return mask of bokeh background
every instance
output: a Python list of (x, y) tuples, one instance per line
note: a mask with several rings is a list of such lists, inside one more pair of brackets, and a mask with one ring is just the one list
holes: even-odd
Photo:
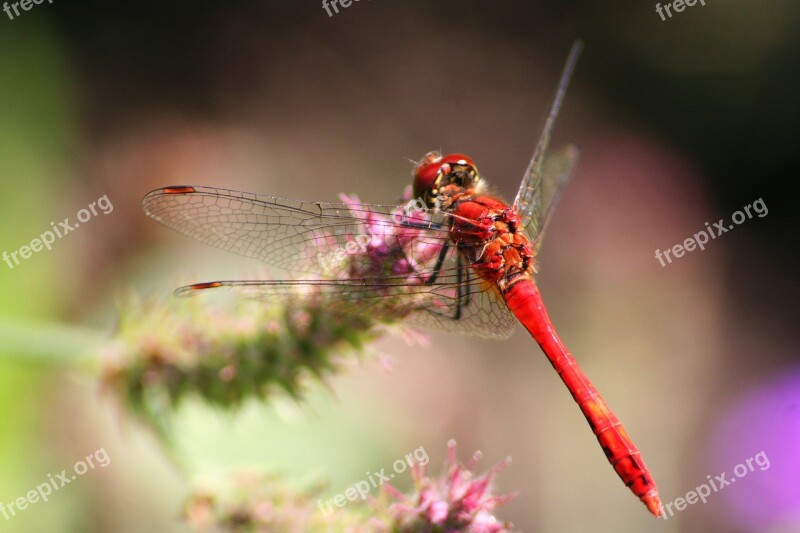
[[(519, 492), (498, 514), (524, 531), (800, 532), (800, 359), (795, 198), (800, 138), (800, 4), (791, 0), (705, 2), (661, 21), (652, 2), (502, 2), (361, 0), (330, 18), (318, 2), (150, 2), (80, 5), (59, 1), (37, 5), (12, 21), (0, 12), (0, 250), (13, 251), (104, 194), (115, 207), (12, 269), (0, 263), (0, 500), (9, 502), (102, 446), (113, 461), (9, 520), (0, 519), (1, 531), (86, 532), (185, 531), (178, 518), (188, 485), (153, 436), (98, 391), (94, 355), (115, 329), (115, 297), (125, 291), (158, 296), (185, 282), (250, 276), (263, 266), (197, 244), (146, 219), (138, 204), (146, 191), (169, 184), (208, 184), (294, 198), (334, 200), (339, 192), (354, 192), (370, 203), (395, 200), (409, 180), (413, 160), (432, 148), (469, 153), (500, 192), (512, 199), (525, 168), (570, 44), (579, 37), (586, 45), (557, 128), (555, 142), (579, 142), (584, 156), (553, 218), (541, 255), (540, 287), (561, 335), (638, 443), (667, 503), (763, 450), (771, 464), (665, 521), (653, 519), (615, 477), (581, 415), (535, 343), (522, 331), (504, 343), (432, 334), (429, 346), (408, 346), (403, 339), (388, 336), (372, 347), (377, 357), (334, 380), (301, 408), (289, 402), (249, 406), (235, 417), (190, 408), (180, 421), (181, 457), (199, 477), (231, 467), (264, 466), (302, 480), (327, 476), (332, 495), (421, 445), (429, 452), (433, 471), (441, 466), (447, 440), (455, 437), (464, 456), (480, 448), (485, 468), (511, 454), (514, 463), (498, 477), (499, 492)], [(761, 197), (769, 210), (663, 268), (654, 255)]]

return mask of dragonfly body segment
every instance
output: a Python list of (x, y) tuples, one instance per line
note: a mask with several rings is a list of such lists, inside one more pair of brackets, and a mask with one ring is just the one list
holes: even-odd
[(523, 279), (509, 288), (504, 294), (504, 298), (510, 309), (537, 342), (579, 406), (602, 448), (609, 462), (625, 484), (647, 507), (656, 517), (662, 515), (661, 503), (656, 485), (642, 458), (641, 454), (617, 417), (611, 410), (560, 339), (549, 317), (536, 285), (532, 279)]
[[(609, 461), (626, 486), (657, 516), (661, 513), (661, 505), (656, 486), (635, 445), (616, 416), (611, 410), (560, 339), (549, 317), (534, 280), (535, 250), (522, 228), (515, 208), (498, 199), (480, 194), (479, 175), (471, 159), (461, 158), (456, 169), (450, 163), (444, 163), (443, 175), (438, 178), (439, 189), (435, 196), (439, 209), (450, 215), (450, 238), (476, 274), (498, 290), (509, 309), (537, 342), (581, 409)], [(428, 154), (423, 161), (451, 161), (461, 154), (435, 158)], [(427, 162), (419, 166), (422, 171), (429, 172)], [(466, 190), (460, 185), (464, 183), (475, 188)], [(465, 181), (464, 176), (475, 177)], [(451, 176), (444, 172), (459, 174)]]
[(516, 281), (526, 277), (530, 279), (534, 269), (534, 248), (519, 226), (519, 219), (515, 210), (500, 200), (487, 196), (467, 197), (455, 203), (450, 231), (451, 238), (465, 255), (470, 265), (481, 278), (497, 285), (502, 294)]

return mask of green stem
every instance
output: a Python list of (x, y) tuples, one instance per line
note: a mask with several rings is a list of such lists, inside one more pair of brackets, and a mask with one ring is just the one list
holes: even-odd
[(0, 357), (24, 360), (28, 361), (33, 360), (50, 362), (85, 363), (90, 362), (105, 339), (103, 333), (97, 330), (51, 322), (35, 322), (0, 316)]

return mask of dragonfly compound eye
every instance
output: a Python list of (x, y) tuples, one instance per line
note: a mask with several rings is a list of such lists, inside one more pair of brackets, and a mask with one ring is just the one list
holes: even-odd
[(437, 152), (429, 152), (415, 169), (414, 176), (413, 190), (415, 197), (423, 199), (429, 206), (433, 205), (441, 187), (452, 184), (462, 188), (470, 188), (475, 186), (480, 178), (473, 160), (464, 154), (450, 154), (443, 156)]
[(415, 169), (413, 179), (413, 193), (415, 198), (421, 198), (430, 208), (433, 204), (436, 193), (433, 191), (439, 187), (437, 182), (440, 178), (441, 154), (437, 152), (428, 152)]

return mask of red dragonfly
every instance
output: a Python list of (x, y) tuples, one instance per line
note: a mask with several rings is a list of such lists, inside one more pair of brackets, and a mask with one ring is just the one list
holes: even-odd
[(280, 299), (299, 294), (326, 296), (325, 303), (351, 313), (365, 313), (382, 322), (400, 321), (431, 329), (492, 338), (508, 338), (519, 320), (538, 343), (580, 407), (613, 468), (625, 483), (656, 517), (663, 512), (656, 485), (631, 438), (559, 338), (545, 308), (534, 280), (536, 254), (553, 207), (577, 160), (579, 150), (572, 144), (545, 158), (553, 127), (582, 45), (577, 41), (571, 50), (542, 133), (512, 206), (490, 194), (473, 160), (464, 154), (428, 153), (414, 168), (413, 199), (402, 206), (362, 204), (357, 198), (342, 196), (343, 203), (308, 202), (202, 186), (172, 186), (151, 191), (142, 201), (145, 213), (163, 224), (207, 244), (295, 272), (314, 274), (314, 279), (204, 282), (179, 288), (176, 293), (184, 296), (227, 286), (261, 299)]

